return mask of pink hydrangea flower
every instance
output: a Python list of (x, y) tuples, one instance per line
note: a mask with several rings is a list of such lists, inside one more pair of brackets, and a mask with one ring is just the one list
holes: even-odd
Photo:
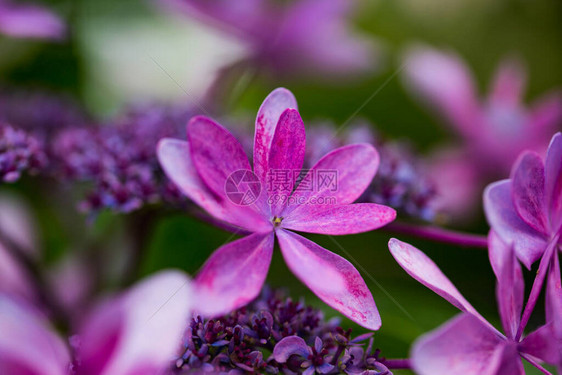
[[(342, 147), (327, 154), (310, 169), (296, 189), (295, 184), (302, 167), (305, 153), (305, 131), (294, 96), (285, 89), (277, 89), (266, 98), (257, 115), (253, 155), (253, 171), (242, 146), (227, 130), (209, 118), (199, 116), (192, 119), (187, 126), (188, 142), (163, 138), (158, 147), (158, 157), (165, 172), (187, 196), (218, 220), (252, 234), (221, 247), (206, 262), (195, 281), (202, 314), (211, 315), (225, 313), (244, 305), (257, 296), (266, 278), (274, 246), (274, 237), (278, 239), (281, 251), (291, 271), (323, 301), (358, 323), (370, 329), (378, 329), (382, 323), (372, 296), (357, 270), (345, 259), (292, 232), (292, 230), (333, 235), (352, 234), (376, 229), (394, 220), (396, 211), (388, 207), (370, 203), (352, 204), (366, 189), (376, 172), (379, 162), (378, 152), (369, 144), (355, 144)], [(235, 204), (229, 194), (237, 183), (233, 177), (243, 170), (243, 176), (250, 176), (249, 185), (264, 187), (259, 192), (251, 189), (255, 201), (251, 204)], [(337, 186), (317, 186), (312, 189), (302, 189), (304, 181), (313, 181), (318, 175), (328, 171), (337, 176)], [(281, 187), (277, 178), (279, 171), (289, 171)]]
[[(550, 137), (559, 127), (562, 121), (562, 92), (558, 91), (548, 93), (527, 106), (522, 102), (526, 80), (526, 73), (520, 61), (510, 58), (501, 62), (493, 80), (488, 97), (480, 99), (475, 81), (469, 69), (459, 56), (425, 47), (418, 47), (411, 50), (406, 54), (404, 75), (406, 86), (441, 115), (460, 137), (460, 147), (440, 153), (435, 158), (435, 177), (437, 182), (441, 181), (442, 206), (458, 213), (470, 208), (479, 199), (480, 189), (485, 183), (507, 175), (513, 162), (521, 151), (528, 149), (539, 152), (544, 151)], [(456, 187), (452, 189), (450, 183), (456, 181)]]
[(0, 302), (0, 374), (65, 375), (71, 373), (81, 375), (149, 375), (160, 373), (168, 367), (171, 360), (180, 346), (191, 304), (189, 280), (184, 274), (176, 271), (164, 271), (142, 282), (123, 294), (104, 303), (92, 312), (85, 320), (77, 336), (71, 339), (75, 350), (74, 359), (62, 338), (57, 335), (43, 315), (32, 307), (2, 295)]
[(517, 334), (519, 326), (524, 297), (524, 282), (521, 269), (512, 249), (504, 243), (493, 232), (490, 236), (490, 260), (497, 279), (497, 300), (502, 324), (505, 334), (501, 333), (479, 314), (435, 264), (423, 252), (408, 244), (395, 239), (390, 240), (389, 249), (402, 268), (418, 281), (448, 301), (463, 313), (417, 340), (412, 348), (411, 357), (413, 368), (419, 375), (478, 375), (482, 374), (499, 375), (525, 374), (521, 358), (540, 368), (538, 360), (553, 364), (559, 362), (560, 344), (552, 335), (554, 323), (550, 321), (522, 339)]
[(285, 4), (271, 0), (238, 0), (233, 2), (212, 0), (157, 0), (174, 11), (179, 10), (220, 27), (230, 34), (238, 37), (249, 45), (251, 53), (249, 59), (254, 63), (267, 66), (279, 72), (305, 72), (309, 74), (345, 74), (372, 69), (375, 65), (374, 59), (375, 53), (372, 43), (352, 33), (346, 21), (357, 2), (348, 0), (300, 0)]
[(9, 0), (0, 0), (0, 33), (13, 37), (24, 38), (32, 38), (58, 40), (63, 38), (67, 28), (60, 18), (45, 8), (35, 5), (23, 4), (17, 4)]

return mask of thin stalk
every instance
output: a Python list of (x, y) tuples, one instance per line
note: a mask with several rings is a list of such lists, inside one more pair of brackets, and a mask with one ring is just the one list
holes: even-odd
[(410, 359), (386, 359), (381, 361), (379, 361), (383, 364), (389, 369), (411, 369), (411, 364)]
[(420, 238), (442, 243), (451, 244), (463, 247), (472, 248), (479, 248), (488, 249), (488, 241), (486, 236), (455, 231), (433, 226), (423, 226), (411, 224), (394, 222), (383, 228), (385, 230), (393, 233), (409, 235)]

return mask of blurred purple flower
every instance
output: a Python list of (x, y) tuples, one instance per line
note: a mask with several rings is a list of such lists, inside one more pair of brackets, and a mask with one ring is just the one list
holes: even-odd
[(0, 374), (13, 374), (64, 375), (71, 373), (79, 375), (104, 375), (117, 374), (124, 375), (160, 373), (169, 366), (170, 359), (176, 351), (181, 340), (185, 320), (189, 313), (191, 302), (189, 280), (184, 274), (174, 271), (166, 271), (151, 277), (119, 296), (104, 302), (85, 319), (77, 335), (70, 339), (76, 357), (72, 358), (63, 340), (56, 334), (42, 315), (30, 306), (0, 295)]
[(374, 47), (366, 39), (353, 34), (347, 24), (347, 18), (359, 2), (346, 0), (300, 0), (284, 3), (271, 0), (240, 0), (232, 3), (214, 0), (158, 0), (159, 3), (175, 12), (179, 10), (220, 27), (238, 37), (249, 44), (251, 51), (250, 61), (259, 65), (266, 65), (279, 73), (298, 72), (311, 74), (344, 75), (373, 68), (376, 64)]
[(13, 37), (22, 38), (33, 38), (40, 39), (61, 40), (66, 35), (66, 27), (62, 20), (56, 15), (48, 10), (40, 6), (28, 4), (17, 4), (13, 1), (9, 0), (0, 0), (0, 33)]
[[(242, 146), (227, 130), (210, 119), (202, 116), (195, 117), (188, 123), (187, 142), (173, 139), (163, 139), (158, 145), (158, 157), (165, 172), (184, 193), (216, 219), (252, 234), (221, 247), (208, 260), (195, 280), (203, 307), (199, 310), (206, 315), (221, 314), (244, 305), (257, 296), (266, 278), (274, 246), (274, 237), (278, 238), (282, 254), (291, 271), (326, 303), (368, 329), (378, 329), (382, 324), (372, 296), (357, 270), (348, 261), (289, 230), (335, 235), (358, 233), (379, 228), (395, 219), (395, 211), (388, 207), (370, 203), (352, 204), (366, 189), (376, 172), (379, 158), (375, 149), (367, 144), (358, 144), (342, 147), (326, 155), (309, 171), (302, 181), (309, 180), (320, 171), (336, 171), (338, 177), (335, 192), (327, 185), (310, 190), (294, 189), (297, 176), (296, 172), (300, 175), (305, 153), (305, 130), (294, 96), (286, 89), (277, 89), (266, 98), (257, 114), (253, 163), (253, 172)], [(236, 183), (234, 178), (240, 171), (250, 179), (251, 187), (269, 187), (258, 191), (250, 189), (252, 201), (235, 203), (227, 193)], [(283, 184), (277, 184), (276, 171), (289, 171)]]
[[(454, 54), (443, 52), (426, 47), (418, 47), (410, 50), (406, 57), (405, 81), (407, 86), (424, 101), (435, 108), (455, 130), (462, 139), (461, 150), (457, 149), (453, 158), (437, 158), (435, 168), (435, 176), (439, 181), (439, 190), (443, 197), (443, 205), (454, 211), (457, 205), (459, 209), (468, 209), (479, 197), (479, 187), (491, 180), (503, 177), (507, 174), (513, 162), (521, 151), (528, 149), (539, 152), (544, 151), (550, 137), (559, 127), (562, 121), (562, 92), (556, 91), (545, 95), (526, 108), (522, 102), (526, 78), (526, 73), (520, 62), (514, 59), (506, 59), (500, 64), (491, 87), (489, 96), (482, 101), (478, 96), (475, 81), (462, 59)], [(458, 182), (460, 176), (466, 195), (463, 200), (458, 195), (457, 189), (451, 189), (448, 183), (455, 178)], [(448, 191), (456, 195), (449, 197)]]
[(131, 108), (119, 118), (106, 126), (63, 129), (53, 141), (52, 150), (57, 168), (54, 172), (71, 181), (82, 181), (95, 184), (93, 188), (79, 207), (86, 212), (96, 212), (105, 207), (118, 212), (130, 212), (138, 209), (147, 204), (162, 200), (173, 202), (181, 202), (180, 194), (161, 172), (155, 153), (157, 141), (164, 137), (181, 137), (185, 133), (182, 129), (190, 111), (180, 108), (150, 104)]
[(429, 333), (417, 340), (414, 344), (411, 355), (414, 370), (421, 375), (437, 375), (441, 374), (454, 375), (489, 374), (502, 375), (525, 374), (521, 358), (528, 360), (531, 364), (538, 366), (536, 359), (553, 364), (558, 362), (559, 343), (552, 334), (554, 322), (550, 321), (522, 339), (517, 335), (524, 295), (524, 282), (520, 266), (511, 247), (504, 243), (492, 233), (490, 240), (490, 260), (497, 279), (497, 298), (500, 315), (505, 335), (497, 330), (474, 309), (436, 265), (421, 251), (410, 245), (395, 239), (390, 240), (389, 249), (396, 260), (408, 274), (449, 302), (463, 313), (434, 331)]
[(23, 172), (36, 173), (46, 166), (47, 162), (46, 154), (38, 140), (34, 137), (21, 130), (18, 130), (8, 125), (0, 124), (0, 182), (14, 182), (19, 179)]
[(376, 134), (370, 125), (366, 123), (353, 124), (347, 129), (339, 134), (333, 125), (326, 123), (322, 123), (308, 130), (307, 147), (305, 162), (305, 168), (310, 167), (326, 153), (339, 147), (359, 142), (371, 143), (376, 148), (380, 155), (380, 163), (377, 173), (369, 186), (358, 201), (375, 203), (389, 206), (397, 210), (400, 214), (426, 221), (433, 221), (438, 213), (434, 208), (437, 196), (433, 182), (428, 176), (428, 167), (419, 155), (415, 155), (408, 145), (400, 142), (386, 141)]

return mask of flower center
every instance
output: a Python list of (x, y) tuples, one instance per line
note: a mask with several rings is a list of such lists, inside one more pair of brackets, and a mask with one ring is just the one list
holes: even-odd
[(274, 226), (275, 228), (276, 226), (276, 228), (280, 226), (281, 222), (283, 221), (283, 217), (279, 217), (275, 216), (272, 220), (272, 222)]

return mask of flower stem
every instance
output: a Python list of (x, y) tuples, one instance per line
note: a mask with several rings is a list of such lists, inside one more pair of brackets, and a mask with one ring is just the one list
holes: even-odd
[(386, 359), (381, 361), (379, 361), (389, 369), (411, 369), (411, 363), (409, 359)]
[(416, 237), (435, 241), (448, 244), (452, 244), (463, 247), (474, 248), (482, 248), (487, 249), (488, 245), (487, 237), (482, 235), (466, 233), (450, 230), (434, 226), (423, 226), (411, 224), (394, 222), (383, 228), (394, 233), (409, 235)]
[(550, 241), (541, 259), (533, 285), (523, 313), (515, 339), (518, 341), (521, 337), (537, 302), (539, 296), (552, 258), (553, 252), (556, 248), (558, 243), (559, 235), (557, 235)]

